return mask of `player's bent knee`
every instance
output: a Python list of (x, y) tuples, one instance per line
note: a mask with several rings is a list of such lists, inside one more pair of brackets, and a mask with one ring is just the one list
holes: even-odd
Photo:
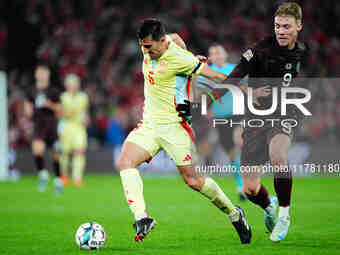
[(84, 155), (85, 154), (85, 150), (83, 149), (78, 149), (74, 151), (74, 154), (79, 155)]
[(270, 158), (272, 165), (285, 165), (287, 163), (287, 159), (285, 155), (282, 154), (284, 153), (277, 152), (273, 151), (275, 152), (270, 153)]
[(200, 186), (202, 186), (198, 178), (186, 177), (188, 178), (184, 178), (184, 180), (188, 187), (189, 187), (194, 190), (199, 191), (200, 191), (202, 187)]
[(131, 168), (135, 168), (137, 167), (132, 160), (128, 158), (123, 156), (119, 156), (118, 161), (117, 159), (117, 164), (116, 164), (118, 168), (120, 171)]
[(252, 182), (243, 182), (243, 189), (244, 193), (248, 195), (253, 196), (257, 195), (259, 188), (260, 183), (256, 181)]
[(252, 187), (243, 187), (243, 192), (247, 195), (253, 196), (257, 195), (257, 189)]

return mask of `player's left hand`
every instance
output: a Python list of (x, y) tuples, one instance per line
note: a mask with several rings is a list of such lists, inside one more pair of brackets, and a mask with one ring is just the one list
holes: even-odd
[(176, 110), (177, 110), (179, 114), (178, 115), (179, 117), (183, 117), (185, 118), (191, 116), (190, 105), (190, 101), (185, 99), (183, 104), (179, 104), (176, 106)]
[(265, 87), (261, 87), (253, 90), (253, 101), (256, 105), (260, 105), (258, 99), (258, 98), (263, 97), (269, 96), (271, 94), (271, 90), (270, 86), (263, 86)]
[(271, 94), (271, 90), (270, 86), (263, 86), (265, 87), (261, 87), (253, 90), (253, 98), (256, 99), (260, 97), (265, 97), (270, 95)]
[(263, 86), (265, 87), (261, 87), (253, 90), (253, 94), (254, 98), (265, 97), (270, 95), (271, 93), (271, 87), (269, 86)]
[(208, 61), (208, 58), (204, 56), (200, 55), (195, 56), (198, 58), (200, 62), (205, 63), (209, 62)]

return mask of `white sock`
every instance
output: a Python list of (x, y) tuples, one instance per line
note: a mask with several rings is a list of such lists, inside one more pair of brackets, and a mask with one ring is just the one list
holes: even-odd
[(63, 183), (60, 177), (55, 177), (54, 181), (54, 185), (57, 187), (63, 187)]
[(289, 217), (289, 212), (290, 206), (282, 207), (280, 205), (279, 210), (279, 218), (284, 216), (285, 217)]
[(265, 211), (268, 213), (274, 213), (275, 215), (275, 212), (272, 212), (274, 209), (275, 208), (272, 202), (265, 208)]
[(38, 174), (38, 178), (42, 180), (48, 180), (49, 178), (49, 174), (48, 170), (45, 169), (41, 170)]
[(147, 217), (145, 201), (144, 202), (143, 189), (143, 182), (138, 170), (134, 168), (130, 168), (132, 169), (127, 169), (120, 172), (121, 179), (125, 194), (127, 200), (130, 208), (135, 217), (136, 220)]
[(140, 213), (136, 213), (134, 214), (136, 222), (137, 221), (147, 217), (147, 213), (146, 212), (142, 212)]
[(230, 216), (234, 216), (237, 215), (238, 217), (239, 212), (229, 199), (214, 180), (212, 178), (208, 177), (205, 180), (204, 184), (200, 191), (203, 195), (209, 199), (213, 204), (221, 210), (226, 213)]

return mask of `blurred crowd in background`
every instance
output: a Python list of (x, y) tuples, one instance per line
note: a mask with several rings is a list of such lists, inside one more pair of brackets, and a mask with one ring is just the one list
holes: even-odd
[[(6, 60), (8, 36), (7, 27), (0, 22), (0, 52), (1, 56), (0, 67), (8, 69), (9, 110), (10, 116), (10, 143), (15, 148), (29, 146), (33, 128), (32, 123), (23, 113), (22, 104), (26, 91), (34, 86), (34, 68), (38, 62), (48, 62), (52, 68), (52, 83), (62, 87), (63, 78), (70, 73), (75, 73), (81, 78), (83, 90), (90, 96), (90, 121), (88, 127), (90, 149), (103, 145), (113, 146), (122, 142), (125, 136), (140, 120), (143, 100), (143, 92), (142, 57), (135, 34), (139, 23), (143, 18), (154, 17), (160, 18), (166, 25), (167, 31), (178, 33), (186, 43), (189, 50), (196, 54), (206, 55), (209, 45), (215, 42), (222, 44), (228, 51), (230, 62), (237, 63), (242, 52), (249, 46), (273, 32), (273, 15), (277, 6), (281, 1), (264, 0), (260, 1), (244, 0), (235, 1), (173, 0), (147, 1), (83, 0), (29, 0), (25, 1), (11, 0), (12, 10), (15, 15), (13, 39), (10, 46), (13, 51)], [(310, 60), (306, 69), (307, 76), (320, 77), (340, 77), (340, 26), (340, 2), (335, 0), (308, 0), (296, 1), (302, 5), (304, 27), (299, 39), (308, 43), (310, 50)], [(340, 126), (340, 85), (335, 80), (313, 83), (313, 102), (312, 106), (313, 117), (304, 133), (313, 140), (317, 139), (324, 135), (335, 135)]]

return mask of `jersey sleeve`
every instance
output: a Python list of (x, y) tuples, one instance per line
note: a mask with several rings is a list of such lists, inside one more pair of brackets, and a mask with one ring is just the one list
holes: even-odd
[(181, 74), (186, 75), (190, 75), (194, 74), (196, 75), (200, 74), (201, 70), (203, 69), (204, 63), (201, 63), (198, 58), (197, 58), (190, 52), (179, 48), (176, 56), (175, 67), (175, 72)]
[[(239, 63), (228, 76), (226, 80), (228, 82), (235, 84), (239, 84), (240, 82), (244, 84), (247, 80), (246, 76), (254, 70), (255, 70), (257, 65), (259, 61), (258, 60), (259, 58), (257, 52), (255, 48), (248, 48), (242, 55)], [(240, 81), (242, 80), (243, 82)]]

